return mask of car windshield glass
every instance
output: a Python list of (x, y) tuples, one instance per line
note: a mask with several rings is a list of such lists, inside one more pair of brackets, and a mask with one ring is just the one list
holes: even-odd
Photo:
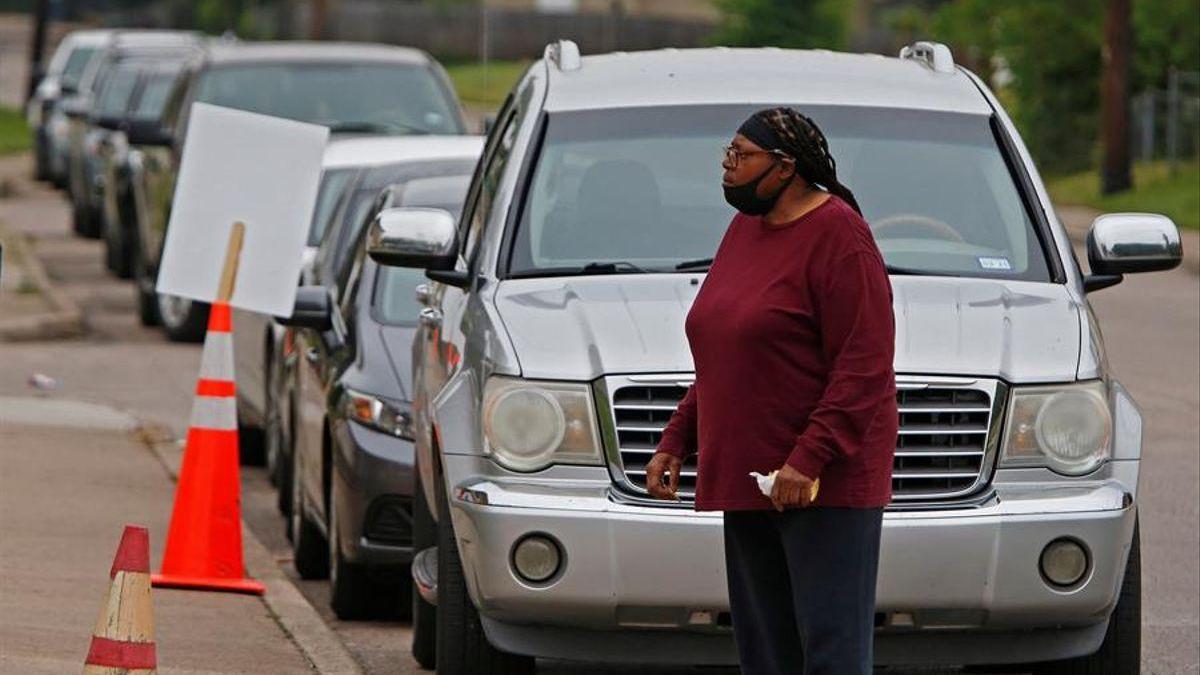
[(138, 66), (130, 64), (114, 68), (100, 93), (96, 107), (98, 114), (108, 116), (119, 116), (124, 114), (128, 108), (129, 102), (136, 86), (139, 73)]
[[(683, 106), (549, 114), (542, 152), (529, 183), (509, 262), (508, 276), (580, 274), (589, 263), (617, 263), (618, 272), (674, 270), (677, 264), (712, 257), (734, 213), (721, 193), (721, 149), (755, 106)], [(840, 106), (798, 106), (824, 129), (842, 182), (854, 192), (887, 263), (908, 273), (1010, 278), (1048, 282), (1047, 260), (986, 115)], [(586, 273), (611, 273), (612, 265), (592, 266)]]
[[(376, 319), (382, 323), (400, 325), (415, 325), (420, 307), (415, 298), (415, 287), (427, 280), (423, 269), (381, 266), (376, 278), (373, 305)], [(471, 177), (468, 173), (459, 175), (412, 180), (402, 186), (399, 207), (418, 207), (442, 209), (451, 213), (455, 220), (459, 218)]]
[(205, 74), (199, 86), (197, 101), (330, 126), (335, 131), (395, 134), (429, 133), (436, 134), (455, 134), (463, 132), (454, 102), (429, 68), (391, 64), (349, 63), (275, 63), (218, 67)]
[(136, 118), (142, 120), (152, 120), (161, 119), (166, 101), (179, 74), (178, 71), (159, 71), (150, 75), (145, 82), (136, 105), (132, 114)]
[(98, 47), (78, 47), (71, 52), (64, 67), (61, 77), (62, 84), (75, 87), (78, 87), (83, 73), (92, 57), (96, 54), (99, 49)]
[(347, 184), (354, 175), (354, 169), (335, 169), (325, 171), (322, 176), (309, 233), (308, 246), (318, 246), (329, 222), (333, 215)]

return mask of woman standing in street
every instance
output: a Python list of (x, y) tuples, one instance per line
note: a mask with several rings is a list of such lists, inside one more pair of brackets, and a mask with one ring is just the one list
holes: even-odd
[[(682, 458), (699, 452), (695, 509), (724, 511), (725, 556), (734, 634), (744, 675), (871, 674), (874, 606), (883, 507), (890, 501), (892, 464), (899, 420), (893, 367), (894, 327), (891, 286), (881, 254), (850, 190), (841, 184), (824, 135), (812, 120), (789, 107), (758, 111), (742, 124), (724, 155), (723, 187), (727, 201), (737, 209), (685, 322), (697, 377), (668, 423), (646, 473), (651, 495), (675, 500)], [(751, 471), (765, 474), (779, 470), (769, 498), (761, 493)]]

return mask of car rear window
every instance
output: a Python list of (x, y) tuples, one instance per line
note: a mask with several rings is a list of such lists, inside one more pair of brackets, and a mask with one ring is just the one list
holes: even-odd
[(329, 126), (335, 131), (395, 134), (459, 134), (464, 132), (453, 98), (428, 67), (378, 63), (266, 63), (215, 67), (204, 74), (198, 90), (197, 101)]

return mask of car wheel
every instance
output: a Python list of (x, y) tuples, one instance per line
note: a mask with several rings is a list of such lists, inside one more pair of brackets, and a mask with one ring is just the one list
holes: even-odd
[(206, 303), (196, 302), (186, 298), (161, 294), (157, 294), (157, 312), (168, 338), (176, 342), (201, 342), (205, 336), (208, 314), (208, 307)]
[[(431, 670), (436, 667), (436, 618), (437, 606), (425, 601), (417, 590), (410, 574), (409, 585), (412, 609), (412, 654), (417, 663), (424, 669)], [(417, 552), (437, 545), (436, 521), (432, 517), (420, 480), (420, 474), (414, 466), (413, 518), (413, 551)]]
[(263, 436), (265, 461), (268, 477), (272, 485), (280, 487), (281, 461), (283, 424), (281, 418), (281, 408), (278, 401), (283, 397), (283, 365), (278, 363), (269, 351), (264, 364), (266, 384), (264, 395)]
[(159, 325), (160, 319), (158, 314), (157, 295), (153, 289), (154, 283), (145, 268), (140, 249), (135, 245), (132, 265), (135, 295), (138, 317), (141, 325), (149, 327)]
[(45, 132), (39, 129), (36, 135), (35, 162), (35, 179), (39, 181), (47, 181), (52, 179), (51, 174), (48, 143)]
[(329, 543), (328, 563), (331, 592), (331, 607), (338, 618), (342, 620), (357, 620), (371, 616), (371, 601), (379, 595), (372, 586), (365, 566), (348, 562), (342, 554), (340, 536), (338, 505), (342, 498), (334, 480), (335, 485), (331, 489), (329, 514), (328, 519)]
[(1092, 655), (1037, 665), (1033, 669), (1034, 675), (1136, 675), (1140, 673), (1141, 653), (1141, 588), (1140, 557), (1140, 527), (1135, 520), (1135, 527), (1129, 555), (1117, 605), (1110, 617), (1105, 637), (1098, 651)]
[[(277, 505), (281, 513), (290, 521), (293, 505), (291, 488), (294, 472), (293, 458), (295, 453), (294, 442), (295, 437), (291, 421), (295, 417), (290, 413), (286, 425), (280, 420), (281, 424), (280, 433), (275, 437), (280, 445), (277, 449), (279, 467), (278, 492)], [(286, 531), (289, 541), (291, 540), (291, 528), (287, 527)], [(291, 409), (291, 397), (288, 393), (287, 404)]]
[(105, 246), (105, 261), (107, 270), (123, 280), (132, 277), (131, 250), (124, 225), (120, 222), (112, 223), (108, 217), (101, 217), (103, 237)]
[(77, 235), (88, 238), (97, 238), (100, 234), (100, 228), (94, 213), (84, 204), (73, 196), (72, 200), (73, 230)]
[(452, 525), (447, 496), (439, 499), (438, 538), (438, 595), (436, 641), (436, 662), (439, 675), (532, 675), (535, 671), (535, 660), (528, 656), (510, 654), (497, 649), (488, 642), (477, 611), (469, 595)]
[(301, 483), (301, 473), (298, 464), (298, 453), (293, 452), (293, 462), (291, 482), (292, 503), (293, 507), (290, 518), (294, 564), (301, 578), (307, 580), (324, 578), (328, 575), (326, 544), (319, 530), (308, 518), (305, 513)]

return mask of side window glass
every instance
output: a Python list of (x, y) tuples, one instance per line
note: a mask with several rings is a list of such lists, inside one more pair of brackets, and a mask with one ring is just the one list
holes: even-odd
[(490, 134), (483, 150), (481, 158), (476, 168), (466, 200), (465, 205), (459, 225), (458, 241), (465, 257), (467, 237), (478, 208), (483, 182), (483, 175), (489, 162), (501, 140), (501, 128), (512, 117), (513, 99), (511, 94), (505, 101), (497, 115), (497, 128)]
[(530, 106), (534, 89), (531, 82), (527, 82), (524, 87), (506, 102), (511, 108), (511, 112), (507, 111), (498, 120), (498, 130), (489, 140), (490, 148), (485, 154), (480, 173), (476, 176), (476, 192), (469, 219), (464, 219), (468, 228), (461, 254), (473, 268), (483, 233), (489, 220), (497, 193), (514, 148), (517, 135)]

